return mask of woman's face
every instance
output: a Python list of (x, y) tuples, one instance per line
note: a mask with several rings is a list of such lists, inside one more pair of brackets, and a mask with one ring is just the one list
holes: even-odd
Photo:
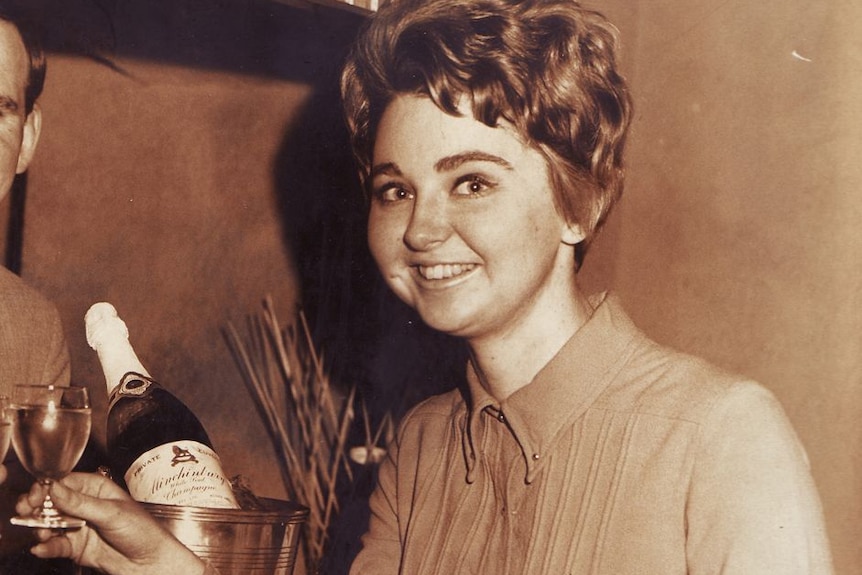
[(382, 115), (375, 142), (371, 180), (372, 200), (369, 219), (369, 246), (386, 281), (397, 295), (416, 310), (427, 324), (440, 331), (470, 339), (510, 333), (526, 322), (541, 322), (559, 309), (559, 298), (570, 298), (575, 279), (573, 244), (582, 239), (577, 228), (570, 228), (556, 211), (544, 157), (524, 144), (508, 126), (492, 128), (474, 119), (467, 108), (461, 118), (446, 114), (425, 97), (402, 95), (393, 100)]

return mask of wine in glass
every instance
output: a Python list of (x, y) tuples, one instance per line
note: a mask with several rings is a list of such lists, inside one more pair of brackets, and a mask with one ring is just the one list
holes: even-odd
[(87, 390), (81, 387), (70, 387), (21, 385), (14, 388), (11, 400), (12, 426), (12, 444), (19, 460), (27, 471), (49, 489), (41, 507), (29, 516), (15, 516), (10, 521), (15, 525), (53, 529), (76, 528), (86, 524), (82, 519), (63, 516), (54, 506), (49, 494), (51, 482), (60, 480), (70, 473), (81, 457), (89, 438), (91, 419)]

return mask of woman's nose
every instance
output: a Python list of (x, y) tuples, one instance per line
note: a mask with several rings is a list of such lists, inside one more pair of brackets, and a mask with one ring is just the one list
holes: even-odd
[(447, 216), (445, 202), (439, 199), (419, 196), (414, 203), (412, 213), (403, 237), (404, 241), (408, 248), (418, 251), (427, 250), (444, 241), (449, 236), (451, 229)]

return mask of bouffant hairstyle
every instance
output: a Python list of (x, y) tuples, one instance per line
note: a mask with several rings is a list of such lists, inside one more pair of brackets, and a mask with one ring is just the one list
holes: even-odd
[(504, 122), (512, 125), (524, 142), (545, 156), (558, 210), (570, 222), (581, 226), (587, 237), (575, 250), (579, 266), (589, 244), (623, 190), (622, 154), (632, 112), (629, 91), (617, 68), (618, 31), (605, 17), (570, 0), (391, 0), (362, 29), (343, 70), (341, 84), (343, 102), (351, 143), (363, 182), (369, 175), (377, 125), (388, 104), (400, 93), (427, 96), (443, 111), (459, 116), (458, 105), (466, 98), (476, 119), (494, 128)]

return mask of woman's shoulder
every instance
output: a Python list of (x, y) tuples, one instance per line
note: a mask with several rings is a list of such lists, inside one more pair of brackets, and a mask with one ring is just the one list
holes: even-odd
[(781, 408), (773, 393), (760, 383), (746, 376), (715, 364), (705, 359), (651, 342), (641, 345), (639, 351), (630, 358), (605, 397), (604, 402), (622, 409), (630, 409), (641, 413), (690, 421), (697, 424), (705, 423), (715, 416), (717, 411), (732, 411), (755, 412), (763, 410), (773, 411)]
[(444, 393), (431, 396), (421, 401), (407, 411), (401, 421), (401, 427), (409, 426), (409, 427), (430, 425), (436, 422), (448, 422), (461, 411), (466, 410), (466, 404), (462, 392), (458, 389), (453, 389)]
[(456, 422), (460, 420), (466, 413), (466, 403), (459, 389), (453, 390), (426, 398), (408, 410), (400, 420), (398, 426), (397, 436), (399, 444), (419, 444), (431, 442), (436, 444), (443, 441), (455, 431)]

